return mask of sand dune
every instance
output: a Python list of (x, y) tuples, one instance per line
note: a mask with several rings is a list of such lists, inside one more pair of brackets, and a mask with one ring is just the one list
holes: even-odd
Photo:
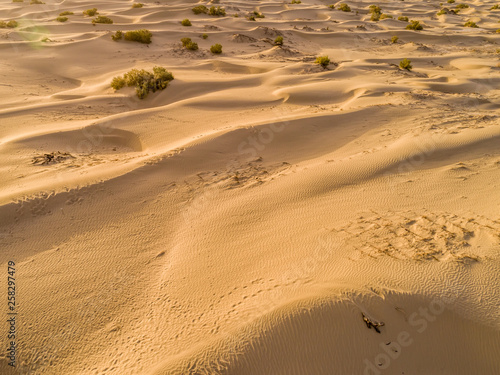
[[(350, 12), (339, 11), (340, 4), (318, 0), (286, 1), (150, 1), (135, 9), (130, 1), (47, 1), (43, 4), (1, 1), (0, 21), (16, 20), (19, 26), (0, 28), (0, 236), (5, 286), (9, 261), (16, 263), (16, 367), (10, 365), (7, 321), (2, 327), (1, 374), (423, 374), (500, 374), (499, 256), (500, 244), (500, 163), (498, 10), (492, 1), (475, 0), (455, 14), (458, 3), (384, 1), (377, 4), (391, 17), (372, 22), (368, 1), (349, 1)], [(155, 66), (163, 66), (175, 76), (167, 88), (139, 99), (131, 87), (113, 91), (110, 81), (134, 68), (151, 70)], [(149, 29), (153, 35), (151, 44), (111, 40), (113, 32)], [(81, 12), (95, 7), (114, 24), (95, 24)], [(227, 15), (194, 14), (191, 9), (198, 5), (223, 7)], [(421, 21), (423, 31), (408, 30), (402, 16)], [(198, 44), (198, 51), (184, 48), (180, 39), (188, 37)], [(332, 62), (325, 68), (315, 63), (316, 57), (328, 55)], [(75, 12), (64, 23), (55, 20), (62, 11)], [(210, 47), (220, 42), (223, 54), (211, 54)], [(411, 59), (411, 71), (398, 66), (404, 58)], [(479, 27), (463, 27), (469, 20)], [(193, 26), (180, 25), (187, 17)], [(282, 47), (274, 42), (282, 35)]]

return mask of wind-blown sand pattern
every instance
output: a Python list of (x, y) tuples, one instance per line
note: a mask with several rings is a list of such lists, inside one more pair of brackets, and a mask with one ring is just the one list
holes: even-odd
[[(18, 310), (16, 368), (9, 367), (7, 323), (1, 324), (1, 374), (287, 374), (500, 374), (500, 151), (499, 94), (500, 9), (491, 11), (494, 1), (474, 0), (456, 14), (435, 15), (441, 8), (439, 1), (348, 1), (351, 13), (330, 8), (324, 0), (303, 0), (299, 5), (277, 0), (201, 2), (187, 0), (145, 1), (143, 8), (132, 8), (131, 1), (45, 1), (45, 5), (1, 0), (0, 21), (17, 20), (18, 28), (0, 28), (0, 229), (2, 276), (7, 291), (7, 263), (15, 261)], [(110, 80), (134, 68), (151, 70), (153, 66), (163, 66), (176, 77), (166, 89), (139, 100), (131, 87), (114, 92)], [(152, 44), (111, 40), (112, 31), (151, 30)], [(199, 4), (225, 7), (226, 16), (195, 15), (190, 9)], [(82, 12), (93, 7), (115, 23), (94, 25)], [(393, 19), (370, 20), (369, 5), (377, 4)], [(401, 15), (421, 22), (423, 31), (407, 30)], [(200, 46), (196, 52), (183, 48), (179, 39), (189, 37)], [(331, 61), (326, 70), (314, 63), (316, 57), (328, 55)], [(54, 20), (62, 11), (73, 11), (65, 23)], [(398, 67), (403, 58), (411, 59), (412, 71)], [(208, 49), (219, 42), (224, 52), (217, 56)], [(253, 21), (246, 17), (253, 11), (266, 15)], [(277, 35), (284, 38), (283, 47), (274, 44)], [(442, 6), (456, 10), (458, 2)], [(188, 17), (192, 27), (180, 25)], [(463, 27), (470, 20), (479, 27)]]

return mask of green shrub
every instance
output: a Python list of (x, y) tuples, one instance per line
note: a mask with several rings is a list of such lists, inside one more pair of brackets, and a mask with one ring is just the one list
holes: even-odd
[(189, 19), (185, 19), (181, 21), (181, 24), (184, 26), (192, 26), (192, 24)]
[(333, 4), (332, 4), (328, 6), (330, 9), (335, 9), (335, 5)]
[(19, 3), (24, 2), (24, 0), (12, 0), (13, 3)]
[(500, 7), (497, 3), (496, 5), (495, 5), (489, 9), (494, 10), (499, 9)]
[(447, 3), (451, 3), (449, 4), (454, 3), (455, 3), (455, 0), (447, 0)]
[(200, 14), (202, 13), (207, 14), (208, 12), (208, 8), (204, 5), (199, 5), (192, 8), (193, 13), (196, 14)]
[(145, 5), (142, 3), (133, 3), (132, 6), (132, 8), (141, 8)]
[(377, 13), (381, 14), (382, 10), (381, 9), (378, 5), (370, 5), (369, 8), (369, 12), (372, 13)]
[(455, 7), (458, 9), (462, 9), (469, 8), (469, 5), (461, 3), (462, 4), (459, 4)]
[(345, 3), (341, 3), (341, 5), (340, 3), (338, 9), (345, 12), (351, 12), (351, 8)]
[(153, 73), (147, 71), (143, 69), (139, 70), (137, 69), (133, 69), (127, 73), (125, 73), (123, 77), (119, 76), (112, 79), (111, 83), (111, 87), (118, 90), (126, 86), (131, 87), (135, 87), (137, 96), (141, 99), (143, 99), (148, 95), (150, 91), (154, 92), (165, 89), (174, 78), (172, 74), (162, 67), (153, 67)]
[(7, 27), (7, 23), (4, 21), (0, 21), (0, 28), (5, 28)]
[(423, 27), (420, 23), (420, 22), (415, 20), (411, 20), (409, 25), (406, 26), (406, 29), (411, 30), (422, 30), (423, 28)]
[(222, 52), (222, 45), (220, 44), (215, 44), (211, 46), (210, 51), (214, 54), (221, 54)]
[(58, 15), (61, 16), (73, 15), (74, 13), (70, 11), (66, 11), (62, 12)]
[(301, 4), (301, 0), (292, 0), (290, 4)]
[(212, 6), (209, 10), (209, 15), (214, 16), (225, 16), (226, 14), (225, 9), (218, 6), (219, 7)]
[(283, 44), (283, 40), (285, 39), (281, 36), (279, 36), (274, 40), (274, 44), (277, 45), (282, 46)]
[(94, 8), (90, 9), (83, 11), (83, 15), (89, 16), (93, 16), (97, 14), (99, 14), (97, 10), (97, 8)]
[(113, 24), (113, 22), (111, 18), (104, 16), (97, 16), (96, 18), (92, 20), (92, 22), (94, 25), (98, 23), (103, 24)]
[(324, 68), (326, 69), (330, 63), (330, 60), (328, 56), (320, 56), (316, 58), (315, 63), (320, 65)]
[(61, 22), (66, 22), (68, 19), (68, 17), (67, 17), (60, 16), (56, 18), (56, 21)]
[(202, 36), (200, 36), (204, 39), (207, 39), (208, 37), (208, 35), (206, 34), (202, 34)]
[(251, 15), (246, 18), (251, 21), (256, 21), (255, 16)]
[(380, 17), (380, 19), (392, 19), (393, 17), (393, 16), (386, 14), (382, 14)]
[(409, 59), (406, 58), (402, 60), (399, 65), (401, 67), (399, 68), (405, 69), (409, 71), (411, 71), (412, 67), (411, 62)]
[(445, 8), (442, 9), (436, 13), (437, 16), (444, 15), (442, 14), (447, 14), (449, 13), (449, 9)]
[(40, 4), (44, 4), (46, 3), (39, 0), (31, 0), (30, 4), (35, 4), (39, 5)]
[(399, 38), (398, 36), (394, 36), (391, 38), (391, 42), (393, 43), (397, 43), (399, 39)]
[(14, 20), (11, 20), (7, 22), (6, 25), (9, 28), (14, 28), (18, 27), (18, 22)]
[(191, 38), (189, 38), (185, 37), (187, 38), (182, 38), (181, 41), (184, 47), (189, 50), (198, 50), (198, 44), (192, 41)]
[(139, 42), (145, 44), (150, 44), (151, 42), (152, 34), (149, 30), (145, 29), (138, 29), (140, 30), (128, 31), (124, 34), (124, 39), (128, 41), (132, 41)]
[(464, 27), (477, 28), (478, 28), (478, 26), (475, 22), (469, 21), (467, 21), (464, 25)]
[(255, 18), (265, 18), (265, 16), (263, 14), (256, 11), (254, 11), (253, 14)]
[(111, 36), (112, 40), (115, 41), (121, 40), (123, 37), (123, 32), (119, 30), (117, 31), (113, 34)]
[(407, 22), (409, 21), (408, 17), (404, 16), (399, 16), (398, 19), (399, 21), (403, 21)]

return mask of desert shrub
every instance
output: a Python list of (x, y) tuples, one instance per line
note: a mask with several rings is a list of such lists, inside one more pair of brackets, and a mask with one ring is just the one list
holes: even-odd
[(44, 4), (46, 3), (39, 0), (31, 0), (30, 4)]
[(407, 22), (409, 21), (408, 17), (404, 16), (399, 16), (398, 19), (399, 21), (403, 21)]
[(212, 6), (209, 10), (209, 15), (214, 16), (225, 16), (226, 14), (225, 9), (218, 6), (219, 7)]
[(301, 4), (301, 0), (292, 0), (290, 4)]
[(6, 25), (9, 28), (16, 28), (18, 26), (18, 22), (14, 20), (11, 20), (7, 22)]
[(133, 3), (132, 6), (132, 8), (141, 8), (145, 5), (142, 3)]
[(500, 29), (498, 29), (497, 28), (496, 33), (500, 33)]
[(113, 34), (111, 36), (112, 40), (115, 41), (121, 40), (123, 37), (123, 32), (119, 30), (117, 31)]
[(145, 44), (150, 44), (151, 42), (152, 33), (149, 30), (145, 29), (138, 29), (140, 30), (128, 31), (124, 34), (124, 39), (128, 41), (132, 41), (139, 42)]
[(372, 13), (377, 13), (381, 14), (382, 10), (381, 9), (378, 5), (370, 5), (369, 8), (369, 12)]
[(185, 19), (181, 21), (181, 24), (184, 26), (192, 26), (192, 24), (189, 19)]
[(351, 8), (345, 3), (341, 3), (341, 5), (340, 3), (338, 9), (345, 12), (351, 12)]
[(24, 2), (24, 0), (12, 0), (13, 3), (17, 3)]
[(60, 16), (56, 18), (56, 21), (61, 22), (66, 22), (68, 19), (68, 17)]
[(324, 68), (327, 68), (330, 63), (330, 60), (328, 56), (320, 56), (316, 58), (315, 63), (320, 65)]
[(382, 14), (380, 17), (380, 19), (392, 19), (393, 17), (393, 16), (386, 14)]
[(153, 73), (143, 70), (133, 69), (122, 76), (114, 77), (111, 83), (111, 87), (118, 90), (126, 86), (131, 87), (135, 87), (137, 96), (141, 99), (143, 99), (148, 95), (150, 91), (154, 92), (165, 89), (174, 78), (172, 74), (162, 67), (153, 67)]
[(469, 21), (467, 21), (464, 25), (464, 27), (477, 28), (478, 28), (478, 26), (475, 22)]
[(412, 61), (406, 58), (402, 60), (399, 65), (401, 67), (399, 68), (405, 69), (409, 71), (411, 71), (412, 67), (411, 62)]
[(264, 16), (263, 14), (256, 11), (254, 11), (253, 14), (254, 17), (257, 18), (265, 18), (265, 14)]
[(73, 15), (74, 13), (70, 11), (66, 11), (62, 12), (58, 15), (61, 16)]
[(200, 14), (204, 13), (204, 14), (208, 13), (208, 8), (204, 5), (199, 5), (192, 8), (193, 13), (196, 14)]
[(5, 28), (7, 27), (7, 23), (4, 21), (0, 21), (0, 28)]
[(411, 30), (422, 30), (423, 28), (423, 27), (420, 23), (420, 22), (415, 20), (411, 20), (409, 25), (406, 26), (406, 29)]
[(469, 5), (462, 3), (460, 4), (459, 4), (455, 7), (458, 9), (462, 9), (469, 8)]
[(328, 6), (330, 9), (335, 9), (335, 5), (333, 4), (332, 4)]
[(442, 14), (447, 14), (449, 13), (449, 9), (445, 8), (442, 9), (436, 13), (437, 16), (444, 15)]
[(97, 14), (99, 14), (97, 10), (97, 8), (94, 8), (90, 9), (83, 11), (83, 14), (87, 16), (93, 16)]
[(455, 3), (455, 0), (447, 0), (447, 3), (451, 3), (449, 4), (454, 3)]
[(282, 36), (278, 36), (274, 41), (274, 44), (281, 46), (283, 45), (283, 40), (284, 40)]
[(490, 8), (492, 10), (499, 9), (500, 7), (498, 4), (495, 5)]
[(246, 18), (251, 21), (256, 21), (255, 16), (253, 15), (251, 15)]
[(207, 39), (208, 37), (208, 35), (206, 34), (202, 34), (202, 36), (200, 36), (204, 39)]
[(214, 54), (221, 54), (222, 52), (222, 45), (220, 44), (215, 44), (211, 46), (210, 51)]
[(198, 44), (192, 41), (191, 38), (182, 38), (181, 41), (184, 47), (189, 50), (198, 50)]
[(397, 43), (399, 39), (399, 38), (398, 36), (394, 36), (391, 38), (391, 42), (393, 43)]
[(94, 25), (98, 23), (103, 24), (113, 24), (113, 22), (111, 18), (104, 16), (97, 16), (96, 18), (92, 20), (92, 22)]

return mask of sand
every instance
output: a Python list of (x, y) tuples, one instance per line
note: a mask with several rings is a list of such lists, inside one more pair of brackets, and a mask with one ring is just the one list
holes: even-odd
[[(457, 14), (435, 15), (441, 8), (438, 1), (382, 1), (377, 4), (394, 18), (371, 22), (368, 1), (348, 1), (351, 13), (328, 8), (331, 3), (320, 0), (304, 0), (299, 4), (274, 0), (250, 1), (220, 0), (227, 16), (195, 15), (190, 8), (207, 2), (183, 0), (145, 1), (143, 8), (132, 8), (131, 1), (46, 1), (41, 5), (0, 1), (0, 20), (18, 20), (18, 28), (0, 28), (0, 230), (3, 298), (7, 312), (8, 261), (15, 262), (16, 312), (15, 367), (10, 366), (7, 314), (1, 328), (0, 374), (256, 374), (260, 375), (301, 374), (500, 374), (500, 140), (499, 10), (490, 10), (494, 1), (474, 0)], [(109, 82), (133, 68), (149, 70), (162, 65), (176, 77), (166, 89), (139, 100), (131, 87), (113, 91)], [(151, 44), (111, 40), (111, 32), (145, 28), (153, 33)], [(82, 12), (93, 7), (115, 23), (94, 25)], [(423, 31), (409, 31), (398, 16), (421, 21)], [(189, 37), (200, 46), (196, 52), (184, 49), (179, 39)], [(325, 69), (313, 61), (326, 54), (332, 63)], [(62, 11), (74, 11), (65, 23), (54, 20)], [(412, 71), (398, 67), (403, 58), (411, 59)], [(224, 52), (217, 56), (208, 49), (219, 42)], [(246, 19), (252, 11), (262, 12), (266, 18)], [(283, 47), (273, 44), (277, 35), (284, 38)], [(185, 17), (191, 19), (191, 28), (179, 24)], [(468, 20), (477, 23), (478, 28), (463, 27)]]

